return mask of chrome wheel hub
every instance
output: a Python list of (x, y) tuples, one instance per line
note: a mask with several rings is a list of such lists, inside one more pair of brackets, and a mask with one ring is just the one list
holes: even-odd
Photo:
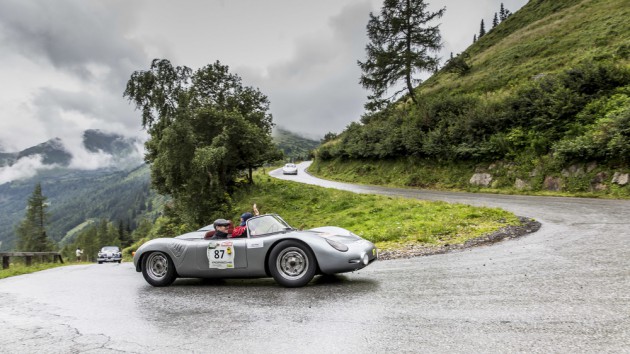
[(282, 276), (289, 279), (293, 279), (300, 278), (308, 268), (309, 265), (308, 258), (301, 249), (295, 247), (291, 247), (282, 251), (282, 252), (277, 259), (276, 265)]
[(164, 254), (160, 253), (152, 253), (149, 257), (147, 261), (147, 274), (152, 278), (158, 280), (162, 278), (167, 274), (168, 268), (168, 260)]

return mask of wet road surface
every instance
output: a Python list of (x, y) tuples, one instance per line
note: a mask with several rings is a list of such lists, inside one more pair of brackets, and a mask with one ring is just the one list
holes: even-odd
[(540, 231), (522, 238), (446, 254), (403, 260), (379, 261), (360, 271), (331, 278), (316, 278), (309, 286), (298, 289), (281, 288), (271, 279), (204, 282), (192, 279), (180, 279), (168, 288), (152, 288), (130, 263), (70, 266), (0, 280), (0, 353), (113, 353), (117, 352), (154, 353), (224, 352), (273, 353), (455, 352), (460, 353), (483, 352), (573, 353), (578, 352), (618, 353), (630, 351), (630, 201), (450, 193), (358, 186), (315, 179), (302, 171), (307, 164), (301, 164), (299, 176), (283, 176), (280, 171), (271, 172), (275, 177), (360, 192), (501, 207), (520, 215), (532, 217), (543, 223)]

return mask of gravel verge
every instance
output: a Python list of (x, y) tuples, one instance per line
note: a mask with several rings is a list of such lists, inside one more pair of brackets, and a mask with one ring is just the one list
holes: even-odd
[(538, 231), (541, 226), (540, 222), (524, 217), (518, 217), (522, 224), (507, 226), (489, 234), (469, 240), (462, 244), (448, 244), (436, 246), (412, 245), (404, 249), (394, 250), (385, 250), (379, 251), (379, 260), (406, 258), (439, 254), (465, 249), (476, 246), (498, 242), (507, 239), (513, 239)]

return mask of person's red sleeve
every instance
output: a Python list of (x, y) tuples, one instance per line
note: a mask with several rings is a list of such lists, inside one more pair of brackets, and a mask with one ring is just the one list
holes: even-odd
[(243, 234), (246, 229), (246, 226), (239, 226), (235, 227), (231, 235), (232, 238), (239, 237)]

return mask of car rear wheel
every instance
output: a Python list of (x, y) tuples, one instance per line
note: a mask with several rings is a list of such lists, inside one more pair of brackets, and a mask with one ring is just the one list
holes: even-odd
[(300, 287), (309, 283), (313, 278), (316, 272), (317, 267), (317, 263), (314, 255), (310, 248), (300, 242), (289, 240), (281, 242), (271, 251), (268, 264), (271, 274), (276, 281), (281, 285), (287, 287)]
[(176, 273), (174, 265), (169, 256), (162, 252), (153, 252), (144, 257), (144, 260), (142, 270), (143, 275), (146, 281), (150, 284), (157, 287), (168, 286), (176, 279)]

